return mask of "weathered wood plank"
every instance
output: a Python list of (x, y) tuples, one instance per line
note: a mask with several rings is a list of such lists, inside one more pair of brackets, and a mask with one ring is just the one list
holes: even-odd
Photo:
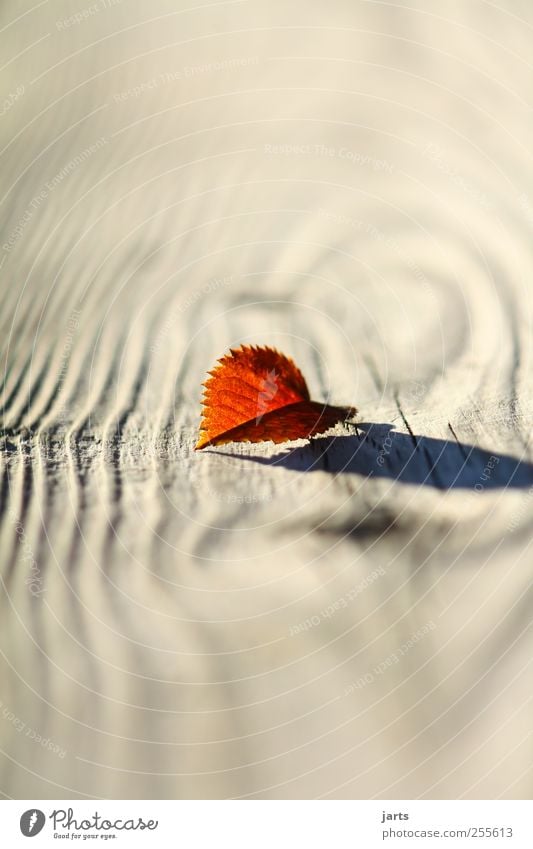
[[(118, 3), (77, 21), (68, 3), (41, 6), (17, 22), (14, 3), (1, 12), (6, 98), (0, 126), (2, 433), (1, 473), (0, 790), (8, 797), (257, 797), (531, 797), (531, 600), (533, 472), (530, 442), (533, 177), (530, 165), (531, 9), (426, 4), (422, 13), (386, 4), (223, 3), (192, 11), (162, 1), (142, 10)], [(297, 360), (316, 398), (361, 409), (360, 426), (290, 446), (234, 446), (194, 453), (201, 381), (218, 356), (239, 342), (275, 345)]]

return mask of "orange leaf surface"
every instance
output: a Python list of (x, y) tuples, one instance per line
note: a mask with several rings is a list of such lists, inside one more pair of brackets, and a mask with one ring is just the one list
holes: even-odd
[(204, 384), (203, 415), (196, 449), (232, 442), (251, 442), (270, 441), (277, 443), (323, 433), (336, 424), (355, 414), (355, 408), (333, 406), (311, 401), (306, 382), (293, 360), (269, 347), (241, 346), (220, 359)]

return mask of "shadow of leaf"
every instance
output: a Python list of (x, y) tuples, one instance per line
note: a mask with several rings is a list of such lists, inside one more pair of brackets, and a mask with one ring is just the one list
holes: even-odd
[(353, 436), (333, 437), (315, 437), (307, 445), (282, 451), (269, 457), (221, 452), (245, 461), (303, 472), (325, 471), (335, 475), (346, 473), (393, 479), (399, 482), (433, 487), (445, 490), (458, 488), (479, 491), (510, 488), (524, 488), (533, 484), (533, 465), (514, 457), (484, 450), (471, 445), (449, 440), (406, 434), (395, 431), (392, 425), (383, 423), (363, 423), (357, 425), (358, 434)]

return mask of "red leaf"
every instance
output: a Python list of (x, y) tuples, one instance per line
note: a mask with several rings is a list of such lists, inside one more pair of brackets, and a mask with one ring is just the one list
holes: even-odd
[(338, 423), (355, 414), (355, 408), (333, 406), (311, 401), (305, 379), (292, 360), (272, 348), (265, 347), (241, 346), (220, 359), (205, 383), (200, 434), (196, 449), (231, 442), (257, 442), (269, 440), (277, 443), (323, 433)]

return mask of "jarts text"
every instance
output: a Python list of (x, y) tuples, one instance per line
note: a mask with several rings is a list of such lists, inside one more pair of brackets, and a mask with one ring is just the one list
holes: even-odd
[(406, 813), (396, 812), (392, 813), (384, 811), (382, 813), (382, 817), (381, 824), (387, 821), (400, 820), (405, 821), (409, 819), (409, 815)]

